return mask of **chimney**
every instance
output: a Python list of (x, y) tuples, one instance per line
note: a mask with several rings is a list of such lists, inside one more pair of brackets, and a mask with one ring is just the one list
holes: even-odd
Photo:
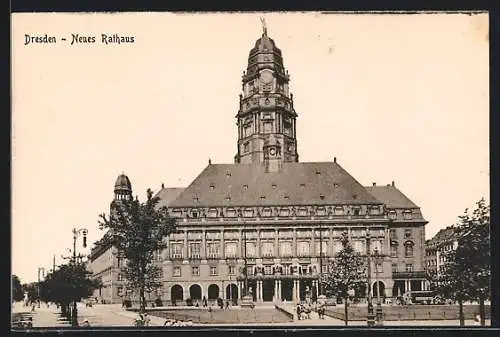
[(395, 183), (393, 179), (392, 183), (392, 187), (395, 187)]
[(164, 183), (162, 183), (161, 186), (162, 189), (166, 188), (164, 187)]
[(337, 158), (335, 156), (334, 158), (334, 163), (338, 162), (337, 161)]
[(208, 164), (211, 165), (211, 159), (209, 157)]
[(376, 182), (374, 182), (373, 181), (372, 186), (376, 186)]

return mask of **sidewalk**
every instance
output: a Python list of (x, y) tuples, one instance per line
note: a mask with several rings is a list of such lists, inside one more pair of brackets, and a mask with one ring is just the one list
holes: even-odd
[(23, 312), (32, 317), (33, 321), (32, 320), (33, 327), (69, 327), (70, 323), (60, 319), (59, 310), (53, 305), (49, 308), (47, 308), (46, 304), (42, 304), (39, 309), (37, 304), (34, 311), (36, 312), (31, 312), (31, 307), (23, 307), (22, 303), (20, 302), (14, 304), (12, 309), (12, 313), (21, 313)]

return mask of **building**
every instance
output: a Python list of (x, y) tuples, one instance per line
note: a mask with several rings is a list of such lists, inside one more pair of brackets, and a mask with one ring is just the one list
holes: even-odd
[(208, 164), (189, 186), (183, 189), (163, 187), (158, 193), (164, 206), (168, 206), (170, 215), (178, 220), (178, 230), (165, 239), (168, 247), (161, 255), (164, 282), (162, 291), (164, 303), (181, 302), (189, 298), (193, 300), (224, 298), (240, 299), (247, 288), (255, 302), (292, 301), (305, 298), (308, 290), (313, 298), (320, 295), (319, 276), (327, 270), (328, 261), (341, 249), (341, 234), (347, 232), (355, 249), (365, 256), (369, 241), (372, 253), (376, 251), (383, 255), (381, 261), (372, 267), (371, 283), (372, 294), (391, 297), (409, 290), (419, 290), (425, 287), (425, 221), (419, 208), (398, 189), (394, 183), (382, 186), (363, 186), (344, 169), (335, 158), (332, 162), (299, 162), (296, 128), (298, 113), (294, 110), (293, 96), (289, 89), (290, 76), (284, 66), (282, 53), (265, 29), (249, 53), (248, 66), (242, 77), (243, 92), (239, 98), (239, 110), (236, 115), (238, 131), (237, 149), (233, 164)]
[(458, 244), (458, 238), (454, 226), (450, 226), (440, 230), (433, 238), (426, 241), (425, 251), (426, 259), (425, 265), (427, 270), (431, 275), (435, 275), (439, 278), (439, 274), (443, 272), (444, 266), (446, 263), (446, 254), (450, 251), (456, 249)]

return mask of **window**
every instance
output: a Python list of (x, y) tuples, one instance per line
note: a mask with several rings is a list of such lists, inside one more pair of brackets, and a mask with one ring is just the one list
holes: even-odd
[(183, 252), (182, 254), (183, 248), (183, 244), (181, 243), (173, 243), (171, 246), (171, 257), (175, 259), (176, 258), (182, 258), (183, 256)]
[(117, 281), (122, 281), (122, 274), (120, 273), (118, 273), (117, 277)]
[(235, 266), (230, 265), (229, 267), (228, 265), (228, 274), (230, 275), (234, 275), (235, 273)]
[(215, 276), (218, 275), (217, 267), (215, 266), (211, 266), (210, 269), (210, 274), (211, 276)]
[(382, 263), (376, 263), (376, 272), (378, 273), (382, 273), (383, 271), (383, 267)]
[(276, 189), (277, 185), (276, 184), (272, 184), (272, 188), (275, 189)]
[(176, 277), (180, 277), (181, 275), (181, 268), (179, 266), (175, 266), (174, 268), (173, 266), (173, 276)]
[(376, 251), (380, 254), (382, 254), (382, 241), (378, 240), (373, 240), (371, 244), (372, 251), (370, 252), (375, 253)]
[(298, 255), (301, 256), (309, 256), (310, 252), (310, 249), (309, 242), (305, 242), (303, 241), (298, 243)]
[(391, 257), (397, 257), (397, 246), (391, 246)]
[(233, 242), (226, 242), (225, 245), (225, 256), (228, 258), (232, 258), (237, 257), (237, 243)]
[(336, 208), (335, 206), (334, 213), (336, 215), (343, 215), (344, 213), (344, 211), (343, 207), (337, 206)]
[(411, 229), (405, 229), (405, 238), (411, 238), (412, 234), (411, 236), (412, 232), (411, 234)]
[(189, 244), (189, 255), (191, 259), (199, 259), (201, 256), (201, 243), (197, 242), (194, 242)]
[(359, 216), (360, 214), (360, 209), (358, 208), (354, 208), (353, 211), (353, 213), (355, 216)]
[(117, 294), (118, 296), (122, 296), (122, 292), (123, 290), (121, 286), (118, 286), (117, 289)]
[(393, 273), (397, 272), (397, 264), (396, 263), (392, 263), (391, 268)]
[(406, 272), (413, 272), (413, 264), (406, 264), (405, 268)]
[(390, 211), (389, 212), (389, 218), (392, 219), (396, 219), (397, 215), (396, 211), (392, 210)]
[(323, 257), (327, 255), (327, 242), (323, 241), (321, 242), (315, 242), (315, 252), (317, 256), (320, 256), (320, 244), (321, 246), (321, 256), (323, 256)]
[(333, 253), (336, 254), (342, 250), (342, 245), (341, 241), (336, 240), (336, 241), (333, 242)]
[(408, 220), (412, 218), (412, 212), (411, 210), (407, 210), (403, 212), (404, 219)]
[(352, 242), (353, 249), (358, 253), (363, 254), (367, 253), (366, 252), (366, 248), (364, 242), (359, 240), (356, 240)]
[(396, 229), (390, 229), (390, 239), (396, 239)]
[(272, 273), (272, 266), (268, 265), (265, 265), (264, 268), (264, 274), (267, 275), (271, 275)]
[(256, 244), (253, 242), (247, 242), (246, 245), (246, 255), (249, 257), (256, 257)]
[(246, 190), (248, 189), (248, 185), (244, 184), (246, 185), (243, 185), (243, 189)]
[(405, 257), (413, 257), (413, 246), (409, 244), (405, 246)]
[(274, 256), (274, 242), (263, 242), (262, 245), (262, 256), (266, 257), (270, 257)]
[(209, 188), (210, 190), (214, 190), (215, 186), (212, 184), (210, 184)]
[(322, 194), (320, 194), (320, 199), (323, 200), (324, 200), (325, 196)]
[(210, 258), (219, 258), (220, 254), (219, 246), (220, 248), (220, 246), (218, 242), (209, 242), (207, 246), (207, 257)]
[(192, 276), (198, 276), (200, 275), (200, 271), (198, 266), (193, 266), (192, 269)]
[(322, 268), (322, 273), (324, 274), (328, 273), (328, 265), (322, 265), (321, 270)]
[(307, 265), (301, 265), (300, 267), (300, 271), (302, 275), (306, 275), (309, 274), (309, 266)]
[(286, 241), (280, 243), (280, 256), (283, 257), (288, 257), (292, 256), (292, 242)]

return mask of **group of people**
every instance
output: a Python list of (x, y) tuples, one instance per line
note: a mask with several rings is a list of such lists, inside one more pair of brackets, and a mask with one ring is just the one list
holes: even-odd
[(311, 319), (311, 312), (315, 309), (316, 313), (317, 312), (320, 319), (324, 319), (325, 318), (325, 314), (326, 304), (324, 303), (317, 304), (315, 308), (309, 303), (304, 304), (302, 303), (298, 303), (296, 308), (297, 318), (299, 320)]
[(173, 319), (166, 319), (164, 326), (172, 326), (176, 327), (187, 326), (192, 326), (193, 324), (192, 320), (184, 321)]

